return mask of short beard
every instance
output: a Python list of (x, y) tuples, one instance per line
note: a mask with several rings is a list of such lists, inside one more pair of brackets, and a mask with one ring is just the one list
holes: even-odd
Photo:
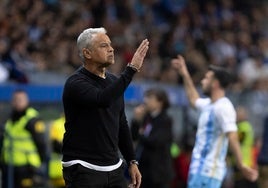
[(211, 97), (211, 88), (207, 88), (206, 90), (203, 90), (204, 95), (209, 96), (207, 97)]

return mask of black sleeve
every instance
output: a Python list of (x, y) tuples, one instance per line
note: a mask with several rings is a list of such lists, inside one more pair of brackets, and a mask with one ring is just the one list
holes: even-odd
[[(42, 163), (45, 162), (47, 162), (48, 158), (48, 144), (46, 134), (47, 132), (45, 124), (41, 120), (37, 118), (33, 118), (27, 123), (26, 128), (31, 134), (34, 141), (37, 147), (38, 152), (40, 156)], [(38, 124), (39, 122), (39, 126)]]
[(67, 103), (71, 100), (80, 105), (85, 105), (101, 107), (108, 107), (113, 101), (117, 99), (124, 94), (124, 92), (130, 83), (135, 73), (135, 72), (132, 68), (128, 67), (127, 66), (125, 70), (121, 75), (121, 76), (112, 83), (105, 88), (104, 89), (100, 89), (95, 86), (93, 82), (92, 85), (87, 78), (80, 75), (81, 76), (74, 76), (69, 79), (66, 84), (64, 90), (63, 96), (63, 100)]
[(130, 131), (126, 117), (125, 112), (123, 107), (121, 114), (120, 122), (119, 135), (119, 148), (123, 156), (127, 163), (128, 165), (130, 161), (135, 159), (135, 155), (134, 150), (133, 143)]
[(150, 135), (146, 137), (142, 135), (140, 137), (140, 142), (145, 146), (149, 148), (155, 148), (160, 147), (166, 145), (166, 143), (170, 143), (172, 140), (172, 122), (171, 118), (166, 118), (156, 123), (158, 128), (154, 130), (152, 130)]

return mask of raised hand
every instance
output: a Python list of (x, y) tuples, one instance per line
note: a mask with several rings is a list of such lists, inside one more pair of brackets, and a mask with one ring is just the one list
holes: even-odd
[(182, 76), (185, 76), (183, 75), (188, 74), (188, 72), (185, 62), (184, 58), (180, 55), (178, 55), (177, 58), (172, 59), (171, 62), (173, 68)]
[(138, 70), (142, 67), (144, 60), (145, 57), (149, 48), (149, 43), (148, 39), (144, 39), (141, 43), (139, 47), (137, 49), (132, 59), (130, 64)]
[(140, 121), (143, 119), (146, 112), (146, 106), (143, 104), (142, 104), (138, 105), (138, 106), (134, 108), (134, 112), (133, 117), (135, 120)]

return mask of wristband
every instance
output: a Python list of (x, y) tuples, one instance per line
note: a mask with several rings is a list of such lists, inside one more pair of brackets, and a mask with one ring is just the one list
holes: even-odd
[(140, 163), (136, 160), (132, 160), (128, 163), (130, 163), (130, 165), (134, 164), (138, 166), (139, 164)]
[(140, 72), (140, 68), (139, 68), (136, 66), (130, 63), (129, 62), (127, 66), (131, 67), (134, 71), (139, 72)]

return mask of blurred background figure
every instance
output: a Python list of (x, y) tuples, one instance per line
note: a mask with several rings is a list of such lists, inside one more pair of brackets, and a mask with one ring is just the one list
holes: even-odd
[(27, 93), (22, 90), (16, 90), (13, 94), (11, 103), (12, 107), (12, 111), (5, 125), (2, 144), (3, 143), (1, 155), (1, 166), (3, 174), (3, 188), (28, 188), (38, 186), (45, 185), (47, 175), (46, 174), (47, 151), (46, 128), (44, 122), (40, 119), (38, 111), (29, 106), (29, 99)]
[(142, 174), (142, 181), (141, 188), (167, 188), (170, 186), (171, 180), (173, 177), (173, 170), (171, 153), (170, 149), (172, 144), (173, 139), (172, 134), (172, 118), (168, 115), (167, 111), (170, 105), (168, 96), (164, 90), (160, 89), (153, 88), (146, 91), (144, 97), (144, 104), (137, 106), (134, 110), (134, 115), (131, 126), (132, 135), (134, 140), (138, 141), (136, 149), (137, 149), (137, 157), (139, 160), (140, 166), (140, 170)]
[(173, 160), (173, 164), (175, 172), (175, 174), (174, 178), (172, 182), (171, 188), (185, 188), (187, 187), (187, 183), (191, 158), (192, 153), (193, 145), (188, 142), (186, 141), (188, 140), (183, 140), (182, 147), (180, 148), (180, 152), (177, 157), (176, 156)]
[(264, 121), (263, 130), (262, 140), (262, 144), (259, 155), (258, 156), (258, 160), (259, 174), (259, 178), (258, 185), (259, 183), (259, 188), (264, 188), (268, 187), (268, 116), (267, 116)]
[(25, 39), (19, 37), (15, 40), (14, 40), (12, 44), (8, 38), (2, 38), (0, 37), (0, 65), (1, 65), (8, 71), (7, 74), (7, 80), (13, 81), (17, 83), (28, 83), (29, 81), (27, 74), (23, 67), (28, 66), (29, 62), (23, 56), (21, 51), (26, 52), (27, 46), (26, 48), (27, 42)]
[(50, 136), (51, 152), (48, 169), (49, 168), (48, 172), (51, 183), (51, 185), (55, 188), (63, 188), (65, 185), (62, 173), (62, 166), (61, 162), (62, 158), (62, 145), (63, 137), (65, 130), (64, 126), (65, 120), (65, 116), (62, 114), (60, 117), (52, 122), (50, 128)]
[(9, 76), (9, 72), (6, 66), (3, 61), (3, 56), (5, 53), (7, 49), (8, 43), (7, 45), (7, 40), (6, 40), (2, 38), (0, 38), (0, 83), (6, 82), (8, 80)]

